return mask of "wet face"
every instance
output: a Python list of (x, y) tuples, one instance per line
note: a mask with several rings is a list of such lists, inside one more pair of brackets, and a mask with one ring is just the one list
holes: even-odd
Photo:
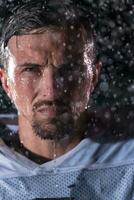
[(7, 92), (16, 106), (20, 118), (27, 121), (32, 127), (34, 133), (44, 139), (53, 139), (54, 137), (61, 138), (65, 136), (72, 135), (76, 128), (78, 119), (85, 110), (87, 106), (92, 88), (93, 88), (93, 77), (92, 64), (90, 58), (87, 58), (86, 47), (81, 35), (79, 38), (71, 39), (68, 38), (64, 31), (50, 31), (50, 30), (43, 33), (19, 36), (13, 36), (9, 41), (7, 49), (9, 55), (7, 75), (8, 79), (8, 88)]

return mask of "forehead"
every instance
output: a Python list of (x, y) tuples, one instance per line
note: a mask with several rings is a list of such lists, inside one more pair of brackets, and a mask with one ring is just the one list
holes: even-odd
[(33, 33), (28, 35), (24, 35), (14, 36), (9, 40), (8, 47), (12, 55), (14, 55), (16, 59), (17, 64), (23, 62), (21, 61), (27, 62), (32, 59), (34, 63), (35, 62), (45, 62), (48, 58), (52, 58), (57, 62), (62, 62), (64, 59), (67, 60), (69, 59), (69, 62), (78, 59), (82, 58), (83, 52), (84, 43), (83, 42), (83, 36), (80, 30), (74, 30), (73, 35), (72, 32), (68, 34), (68, 31), (62, 30), (46, 30), (45, 32), (41, 33)]
[(12, 53), (14, 53), (20, 51), (24, 51), (29, 50), (31, 49), (36, 51), (37, 50), (41, 50), (45, 48), (47, 50), (58, 48), (64, 49), (64, 43), (66, 42), (65, 33), (62, 31), (56, 32), (45, 31), (47, 32), (37, 34), (21, 35), (17, 36), (13, 36), (9, 41), (8, 46)]

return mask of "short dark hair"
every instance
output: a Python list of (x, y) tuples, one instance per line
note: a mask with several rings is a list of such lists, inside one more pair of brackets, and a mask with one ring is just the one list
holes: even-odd
[(4, 52), (10, 38), (15, 35), (22, 35), (30, 33), (32, 30), (37, 29), (44, 27), (49, 27), (53, 26), (58, 27), (68, 28), (72, 26), (76, 27), (80, 27), (82, 25), (87, 32), (87, 36), (89, 41), (93, 42), (93, 55), (95, 59), (96, 50), (95, 39), (95, 35), (91, 21), (91, 16), (89, 12), (89, 8), (83, 3), (79, 1), (75, 0), (63, 0), (65, 1), (57, 0), (32, 0), (32, 1), (25, 3), (21, 6), (17, 6), (12, 12), (6, 19), (3, 24), (1, 40), (0, 46), (1, 52), (1, 65), (4, 65), (4, 58), (5, 60)]

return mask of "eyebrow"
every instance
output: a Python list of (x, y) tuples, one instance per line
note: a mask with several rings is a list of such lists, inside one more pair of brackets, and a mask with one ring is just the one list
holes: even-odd
[[(42, 67), (42, 65), (35, 63), (29, 63), (25, 62), (27, 63), (19, 64), (18, 63), (17, 67), (31, 67), (35, 68)], [(71, 64), (73, 62), (67, 62), (57, 65), (58, 68), (59, 66), (59, 68), (67, 66)], [(72, 64), (76, 65), (78, 64), (74, 63)], [(56, 67), (56, 66), (52, 65), (55, 67)]]
[(37, 67), (41, 67), (41, 65), (36, 63), (25, 63), (17, 65), (17, 67), (34, 67), (32, 68)]

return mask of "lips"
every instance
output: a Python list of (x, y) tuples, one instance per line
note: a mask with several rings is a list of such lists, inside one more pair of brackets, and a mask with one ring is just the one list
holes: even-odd
[(44, 106), (40, 106), (36, 111), (36, 112), (41, 113), (47, 115), (45, 114), (54, 115), (56, 114), (56, 107), (54, 106), (50, 106), (46, 105), (48, 106), (45, 105)]
[(69, 111), (68, 107), (58, 106), (53, 106), (55, 105), (50, 106), (46, 105), (44, 105), (39, 107), (34, 111), (41, 114), (55, 116), (56, 115), (60, 115)]
[(51, 101), (47, 100), (42, 100), (44, 101), (39, 101), (34, 104), (33, 108), (33, 112), (34, 112), (45, 115), (51, 115), (56, 116), (57, 114), (57, 116), (69, 111), (70, 110), (68, 105), (63, 102), (63, 99), (62, 101), (60, 100)]

